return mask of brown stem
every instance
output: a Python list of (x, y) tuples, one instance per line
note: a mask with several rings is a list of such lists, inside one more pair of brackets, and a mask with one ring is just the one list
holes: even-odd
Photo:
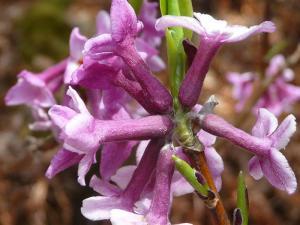
[(209, 207), (210, 210), (217, 225), (230, 225), (230, 221), (229, 220), (225, 209), (217, 190), (212, 176), (207, 164), (205, 156), (203, 151), (199, 152), (194, 152), (188, 151), (190, 156), (192, 159), (195, 168), (204, 176), (209, 187), (214, 193), (216, 195), (216, 199), (217, 201), (215, 206), (213, 207)]

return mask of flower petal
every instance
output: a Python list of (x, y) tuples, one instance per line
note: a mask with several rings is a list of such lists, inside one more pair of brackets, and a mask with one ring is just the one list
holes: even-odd
[(9, 90), (5, 97), (5, 103), (10, 106), (15, 105), (25, 104), (29, 106), (35, 106), (37, 105), (41, 107), (49, 107), (55, 104), (55, 100), (53, 95), (46, 85), (46, 83), (37, 76), (29, 72), (24, 70), (18, 76), (18, 82), (12, 87)]
[(136, 166), (130, 165), (128, 166), (121, 167), (119, 170), (118, 169), (115, 175), (111, 177), (111, 180), (117, 184), (120, 188), (124, 190), (127, 186), (136, 168)]
[(90, 115), (82, 114), (78, 114), (72, 118), (66, 125), (64, 128), (63, 132), (64, 138), (64, 147), (68, 150), (75, 152), (82, 153), (80, 154), (85, 154), (88, 152), (93, 151), (99, 147), (101, 139), (102, 139), (103, 133), (95, 132), (95, 120)]
[(126, 207), (122, 207), (121, 200), (117, 197), (108, 197), (98, 196), (96, 197), (91, 197), (84, 200), (81, 209), (81, 213), (87, 218), (91, 220), (101, 220), (110, 219), (110, 214), (111, 210), (116, 209), (121, 209)]
[(277, 128), (278, 124), (277, 118), (271, 112), (264, 108), (260, 108), (258, 111), (257, 120), (253, 128), (252, 129), (252, 134), (257, 137), (265, 137), (273, 133), (276, 128)]
[(55, 175), (68, 168), (76, 164), (80, 161), (83, 156), (84, 155), (79, 155), (79, 154), (68, 151), (65, 149), (61, 148), (54, 156), (51, 161), (46, 173), (46, 177), (50, 179), (52, 179)]
[(80, 161), (78, 168), (78, 181), (82, 186), (86, 186), (85, 177), (89, 170), (92, 164), (95, 163), (95, 151), (91, 151), (84, 155), (84, 156)]
[(221, 188), (221, 184), (220, 179), (222, 173), (224, 169), (224, 165), (223, 161), (221, 157), (213, 147), (205, 147), (204, 151), (207, 161), (208, 166), (215, 180), (218, 180), (218, 184), (217, 188), (218, 192)]
[(146, 141), (141, 141), (138, 146), (136, 152), (136, 163), (138, 164), (140, 161), (150, 141), (151, 140), (144, 140)]
[(96, 22), (97, 34), (107, 34), (111, 33), (111, 29), (110, 16), (106, 11), (102, 10), (97, 14)]
[(90, 181), (89, 186), (95, 191), (104, 196), (109, 196), (107, 197), (115, 196), (119, 195), (121, 193), (121, 189), (114, 185), (108, 182), (98, 178), (96, 175), (93, 175)]
[(290, 194), (294, 193), (297, 187), (297, 183), (296, 178), (294, 173), (289, 165), (287, 160), (281, 152), (275, 149), (271, 149), (268, 156), (261, 159), (260, 160), (261, 165), (264, 175), (271, 184), (277, 188), (281, 190), (286, 191)]
[(261, 24), (249, 27), (250, 28), (247, 27), (235, 25), (236, 26), (229, 26), (226, 28), (228, 33), (230, 34), (230, 37), (225, 40), (224, 42), (237, 42), (245, 39), (254, 34), (265, 32), (270, 33), (275, 31), (276, 29), (275, 25), (273, 22), (269, 21), (265, 21), (261, 23)]
[(122, 210), (117, 209), (113, 209), (115, 210), (112, 210), (110, 216), (112, 225), (148, 225), (143, 215), (139, 215), (134, 213)]
[(251, 176), (256, 180), (258, 180), (262, 178), (263, 176), (263, 174), (259, 160), (260, 159), (256, 156), (255, 156), (251, 158), (248, 163), (248, 169)]
[(71, 83), (73, 85), (80, 85), (86, 88), (93, 89), (109, 89), (112, 85), (112, 75), (116, 75), (116, 71), (112, 68), (111, 67), (104, 64), (96, 63), (92, 63), (88, 65), (83, 64), (72, 74)]
[(199, 34), (200, 35), (204, 33), (204, 31), (198, 20), (194, 18), (190, 17), (180, 16), (175, 16), (167, 15), (158, 19), (155, 25), (155, 28), (158, 30), (164, 30), (169, 27), (183, 27), (191, 30)]
[(194, 192), (194, 188), (188, 183), (178, 171), (175, 171), (172, 179), (171, 188), (171, 193), (175, 196), (181, 196), (190, 193)]
[(92, 58), (92, 59), (99, 60), (107, 58), (114, 56), (114, 54), (113, 53), (115, 49), (115, 45), (110, 34), (104, 34), (91, 38), (86, 42), (84, 47), (83, 54), (88, 56)]
[(111, 31), (113, 39), (117, 42), (121, 42), (127, 38), (131, 38), (136, 36), (137, 34), (137, 18), (135, 14), (134, 10), (131, 6), (127, 1), (128, 0), (112, 0), (110, 15), (111, 15), (111, 27), (112, 31)]
[(87, 39), (85, 36), (81, 35), (78, 27), (74, 27), (72, 31), (70, 37), (70, 44), (69, 42), (70, 48), (70, 55), (74, 61), (78, 61), (81, 60), (83, 55), (82, 52), (84, 48), (84, 45), (87, 40)]
[(136, 142), (133, 141), (129, 142), (125, 141), (127, 142), (116, 142), (106, 143), (103, 148), (101, 153), (100, 172), (102, 179), (107, 180), (109, 180), (111, 176), (115, 174), (118, 169), (127, 160), (131, 153)]
[(213, 135), (203, 130), (200, 130), (197, 134), (197, 136), (200, 141), (203, 145), (209, 147), (207, 146), (212, 146), (214, 144), (216, 140), (216, 136)]
[(85, 113), (89, 114), (89, 113), (84, 102), (75, 90), (70, 86), (69, 87), (67, 91), (67, 95), (71, 97), (71, 100), (69, 104), (70, 104), (72, 108), (78, 111), (78, 112)]
[(292, 135), (293, 135), (296, 130), (296, 118), (293, 116), (295, 115), (290, 114), (290, 115), (286, 117), (280, 125), (271, 136), (271, 138), (273, 141), (273, 147), (279, 150), (285, 148), (289, 141)]
[(53, 123), (61, 129), (63, 129), (69, 121), (72, 118), (77, 114), (76, 112), (68, 107), (59, 105), (53, 105), (48, 112), (49, 115)]

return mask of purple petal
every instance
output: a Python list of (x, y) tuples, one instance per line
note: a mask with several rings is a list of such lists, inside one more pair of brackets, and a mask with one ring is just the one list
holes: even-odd
[(66, 94), (71, 97), (71, 101), (69, 103), (70, 107), (74, 109), (78, 112), (89, 114), (89, 113), (84, 102), (80, 97), (76, 91), (70, 86), (69, 87)]
[(50, 164), (47, 170), (46, 175), (47, 178), (52, 179), (55, 175), (68, 168), (76, 164), (80, 161), (83, 156), (84, 155), (79, 155), (79, 154), (68, 151), (65, 149), (61, 148), (54, 156), (52, 159)]
[(265, 32), (270, 33), (274, 32), (276, 29), (275, 25), (273, 22), (269, 21), (266, 21), (258, 25), (249, 27), (249, 28), (242, 26), (230, 26), (227, 28), (229, 33), (231, 34), (230, 37), (225, 40), (225, 42), (237, 42), (245, 39), (254, 34), (261, 33)]
[(175, 171), (172, 179), (171, 190), (172, 194), (175, 196), (180, 196), (194, 192), (194, 188), (188, 183), (178, 171)]
[(111, 87), (112, 83), (112, 76), (116, 75), (116, 71), (112, 68), (109, 66), (103, 64), (97, 63), (92, 63), (88, 65), (83, 64), (74, 72), (72, 76), (71, 83), (73, 85), (80, 85), (86, 88), (93, 89), (108, 89)]
[(90, 38), (85, 44), (83, 53), (86, 55), (90, 56), (93, 59), (97, 60), (101, 60), (114, 56), (114, 54), (113, 53), (115, 49), (115, 45), (110, 34), (103, 34), (93, 38)]
[(262, 178), (263, 177), (263, 173), (262, 170), (259, 160), (260, 159), (256, 156), (254, 156), (249, 160), (248, 165), (248, 169), (251, 176), (256, 180), (258, 180)]
[(221, 175), (224, 169), (224, 165), (223, 161), (221, 157), (214, 148), (210, 147), (205, 147), (204, 151), (207, 161), (208, 166), (213, 176), (214, 180), (216, 180), (219, 182), (217, 183), (216, 184), (218, 192), (221, 188), (221, 184), (222, 184), (220, 181)]
[(197, 136), (200, 141), (203, 145), (207, 147), (211, 146), (215, 143), (216, 139), (216, 136), (213, 135), (209, 133), (204, 131), (205, 130), (200, 130), (197, 134)]
[(124, 190), (127, 186), (130, 181), (131, 178), (136, 168), (136, 166), (130, 165), (129, 166), (125, 166), (120, 168), (115, 175), (111, 177), (111, 179), (115, 184), (116, 182), (117, 186)]
[(70, 40), (69, 46), (70, 44), (70, 55), (74, 61), (78, 61), (81, 60), (83, 55), (82, 52), (84, 48), (85, 43), (87, 40), (88, 39), (84, 36), (80, 34), (79, 28), (76, 27), (75, 29), (74, 27), (71, 33)]
[(201, 35), (204, 32), (203, 29), (199, 23), (200, 22), (196, 19), (191, 17), (180, 16), (176, 16), (166, 15), (157, 20), (156, 24), (155, 26), (157, 30), (164, 30), (169, 27), (183, 27), (191, 30)]
[(61, 129), (64, 128), (71, 118), (73, 118), (77, 113), (73, 110), (68, 107), (59, 105), (55, 105), (51, 107), (48, 113), (53, 123)]
[(127, 1), (128, 0), (112, 0), (110, 15), (111, 15), (111, 21), (112, 35), (113, 39), (117, 42), (121, 42), (125, 40), (127, 38), (131, 38), (136, 36), (137, 34), (137, 18), (135, 14), (134, 10), (131, 6)]
[(81, 212), (85, 217), (89, 219), (94, 221), (97, 220), (102, 220), (109, 219), (110, 217), (110, 211), (114, 209), (122, 209), (122, 208), (126, 209), (126, 207), (122, 207), (121, 199), (117, 197), (108, 197), (99, 196), (95, 197), (91, 197), (84, 200), (82, 205)]
[(261, 108), (258, 111), (257, 120), (253, 128), (252, 129), (252, 134), (257, 137), (263, 137), (261, 138), (268, 136), (273, 133), (276, 128), (277, 128), (278, 124), (277, 118), (270, 112), (267, 109)]
[(81, 160), (78, 167), (78, 181), (82, 186), (86, 186), (85, 177), (89, 170), (92, 164), (95, 163), (95, 151), (91, 151), (85, 155), (84, 156)]
[(63, 130), (64, 136), (64, 147), (68, 150), (79, 153), (84, 154), (98, 148), (100, 144), (99, 142), (103, 137), (102, 138), (103, 133), (99, 133), (95, 132), (95, 121), (90, 115), (84, 114), (78, 114), (72, 118), (66, 125)]
[(97, 14), (96, 22), (97, 34), (110, 34), (111, 32), (110, 16), (106, 11), (102, 10)]
[(105, 180), (109, 180), (110, 177), (116, 173), (117, 169), (121, 167), (123, 163), (127, 160), (131, 153), (136, 142), (117, 142), (113, 143), (108, 143), (104, 145), (101, 155), (100, 170), (101, 177)]
[(273, 141), (273, 147), (279, 150), (285, 148), (288, 143), (290, 140), (291, 136), (295, 133), (296, 129), (296, 118), (291, 114), (285, 118), (280, 125), (271, 136), (271, 138)]
[(294, 193), (297, 187), (297, 183), (296, 178), (294, 173), (290, 167), (287, 160), (281, 152), (275, 149), (270, 150), (270, 151), (268, 156), (261, 159), (260, 158), (261, 167), (262, 165), (262, 170), (265, 176), (270, 183), (277, 188), (281, 190), (286, 191), (290, 194)]
[(266, 71), (266, 75), (271, 76), (272, 76), (276, 75), (283, 66), (285, 66), (285, 59), (283, 55), (276, 55), (270, 60), (269, 65)]
[(150, 141), (151, 140), (147, 140), (145, 141), (141, 141), (137, 148), (136, 153), (136, 163), (138, 164), (140, 161), (144, 153), (146, 148), (148, 145)]
[(104, 196), (106, 196), (110, 197), (119, 195), (121, 193), (121, 189), (116, 186), (112, 184), (107, 181), (102, 180), (98, 178), (98, 177), (94, 175), (91, 179), (89, 185), (95, 191)]
[(23, 70), (18, 76), (18, 83), (11, 87), (5, 97), (5, 101), (7, 105), (16, 105), (25, 104), (31, 106), (37, 105), (43, 107), (49, 107), (55, 104), (55, 100), (51, 91), (47, 87), (45, 82), (39, 78), (39, 76), (33, 74), (28, 71)]
[(112, 225), (148, 225), (148, 224), (145, 220), (144, 216), (142, 215), (140, 215), (130, 212), (124, 210), (114, 209), (113, 211), (112, 209), (110, 216)]

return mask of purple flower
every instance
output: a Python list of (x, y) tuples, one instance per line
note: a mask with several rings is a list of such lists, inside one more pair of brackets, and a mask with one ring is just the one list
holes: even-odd
[[(142, 157), (129, 182), (124, 190), (120, 191), (116, 191), (110, 192), (110, 196), (101, 196), (91, 197), (83, 201), (83, 205), (81, 211), (83, 215), (89, 219), (94, 220), (98, 220), (109, 219), (111, 210), (116, 209), (120, 209), (128, 211), (133, 211), (135, 203), (139, 200), (146, 185), (150, 179), (156, 165), (160, 150), (164, 144), (164, 139), (152, 139), (147, 146), (146, 150)], [(124, 187), (121, 182), (119, 182), (120, 186)]]
[(55, 100), (53, 94), (62, 83), (62, 75), (66, 67), (66, 61), (63, 61), (37, 74), (24, 70), (18, 76), (18, 81), (8, 92), (5, 97), (6, 104), (10, 106), (15, 105), (19, 105), (24, 104), (31, 107), (39, 107), (46, 108), (51, 106), (55, 104)]
[(253, 91), (253, 83), (257, 75), (251, 72), (249, 72), (241, 74), (233, 72), (226, 74), (227, 79), (233, 86), (233, 95), (234, 99), (238, 101), (235, 107), (238, 112), (242, 111), (243, 108), (245, 103), (252, 93)]
[(276, 55), (271, 59), (270, 64), (266, 71), (266, 75), (271, 77), (278, 76), (274, 83), (269, 86), (266, 92), (258, 102), (255, 109), (262, 107), (266, 108), (270, 111), (276, 115), (279, 115), (283, 112), (287, 112), (291, 111), (291, 108), (294, 103), (300, 100), (300, 87), (293, 85), (288, 83), (294, 79), (294, 72), (290, 69), (285, 67), (286, 61), (285, 63), (285, 58), (281, 55)]
[[(278, 76), (272, 84), (268, 88), (261, 98), (259, 100), (253, 109), (254, 113), (260, 108), (265, 108), (267, 109), (276, 115), (280, 115), (283, 111), (287, 112), (291, 110), (292, 105), (300, 99), (300, 88), (296, 86), (288, 83), (294, 79), (294, 73), (291, 69), (287, 68), (283, 69), (286, 63), (284, 57), (281, 55), (276, 55), (271, 59), (270, 64), (266, 71), (266, 76), (273, 77)], [(241, 74), (237, 73), (228, 73), (227, 78), (233, 85), (233, 97), (238, 101), (236, 107), (237, 111), (241, 111), (247, 99), (249, 98), (253, 91), (254, 82), (257, 76), (256, 74), (250, 72)]]
[(49, 110), (49, 115), (53, 122), (61, 131), (60, 138), (63, 143), (63, 146), (66, 150), (74, 152), (78, 154), (83, 154), (84, 156), (79, 167), (79, 182), (84, 185), (84, 177), (87, 172), (94, 161), (95, 154), (100, 146), (100, 144), (107, 142), (135, 140), (154, 138), (162, 137), (172, 130), (173, 123), (168, 116), (150, 116), (138, 119), (108, 120), (100, 120), (96, 119), (90, 114), (82, 100), (76, 92), (70, 87), (67, 93), (71, 98), (70, 104), (72, 108), (66, 107), (68, 106), (55, 105)]
[[(91, 181), (90, 186), (96, 191), (105, 196), (90, 198), (84, 201), (82, 210), (88, 218), (97, 214), (97, 217), (92, 220), (101, 220), (105, 214), (107, 218), (114, 214), (113, 212), (118, 209), (122, 209), (130, 212), (133, 211), (139, 214), (145, 215), (150, 211), (151, 202), (157, 202), (154, 196), (164, 198), (164, 201), (171, 201), (170, 195), (178, 196), (193, 192), (193, 189), (177, 171), (175, 171), (174, 175), (169, 172), (173, 170), (173, 161), (168, 158), (165, 154), (171, 154), (175, 153), (181, 155), (184, 159), (185, 157), (179, 148), (174, 152), (170, 150), (170, 146), (165, 146), (160, 152), (151, 150), (153, 153), (149, 153), (149, 147), (156, 143), (152, 141), (142, 141), (138, 148), (136, 158), (138, 166), (131, 165), (120, 168), (115, 175), (111, 177), (111, 181), (118, 185), (114, 186), (94, 176)], [(124, 208), (124, 203), (125, 193), (129, 192), (133, 196), (133, 192), (129, 191), (134, 188), (139, 192), (139, 197), (134, 197), (135, 201), (131, 203), (131, 207)], [(167, 204), (161, 204), (160, 209), (165, 212), (160, 214), (166, 221), (171, 202)], [(147, 166), (150, 162), (145, 159), (151, 160), (148, 154), (152, 154), (153, 159), (159, 154), (160, 155), (156, 166), (156, 161), (151, 167)], [(107, 206), (102, 202), (115, 202), (111, 206)], [(166, 186), (165, 183), (170, 181), (171, 178), (171, 184)], [(91, 207), (92, 215), (87, 208)], [(97, 206), (90, 204), (98, 202)], [(111, 218), (112, 222), (117, 218)], [(133, 184), (140, 186), (133, 187)], [(150, 170), (151, 173), (145, 173)], [(143, 183), (141, 179), (141, 178), (143, 176)], [(162, 192), (162, 188), (166, 189)], [(166, 180), (166, 173), (168, 175)], [(146, 175), (147, 180), (144, 179)], [(158, 205), (154, 206), (155, 209)], [(141, 189), (141, 184), (143, 188)], [(153, 222), (152, 224), (157, 224)]]
[(195, 18), (179, 16), (169, 16), (171, 15), (164, 16), (157, 21), (156, 27), (159, 31), (168, 28), (166, 27), (181, 26), (190, 29), (200, 35), (200, 45), (193, 61), (181, 85), (179, 93), (179, 99), (182, 105), (188, 108), (192, 108), (196, 104), (202, 88), (205, 76), (209, 68), (210, 63), (218, 50), (224, 43), (228, 43), (241, 41), (256, 33), (267, 32), (273, 32), (275, 29), (274, 23), (268, 21), (264, 22), (259, 25), (253, 26), (249, 28), (247, 27), (236, 25), (232, 26), (227, 24), (227, 22), (222, 20), (216, 20), (212, 17), (210, 15), (198, 13), (194, 13)]
[(142, 39), (149, 45), (153, 47), (158, 47), (161, 43), (161, 39), (164, 34), (163, 33), (163, 32), (158, 31), (155, 29), (155, 25), (158, 14), (158, 3), (154, 2), (149, 2), (148, 0), (144, 0), (143, 4), (140, 11), (138, 18), (142, 22), (144, 26), (140, 36), (141, 40)]
[(64, 82), (65, 84), (69, 84), (71, 81), (72, 75), (79, 67), (82, 63), (83, 57), (82, 50), (83, 52), (84, 45), (87, 40), (88, 39), (84, 36), (80, 34), (79, 28), (75, 27), (77, 28), (73, 28), (72, 32), (71, 32), (69, 44), (70, 51), (70, 55), (68, 61), (66, 70), (64, 76)]
[[(125, 79), (119, 83), (125, 82), (129, 84), (123, 84), (123, 88), (127, 91), (134, 92), (136, 96), (142, 94), (147, 101), (151, 112), (162, 113), (169, 113), (172, 109), (172, 97), (168, 91), (152, 74), (146, 63), (140, 55), (135, 46), (135, 40), (142, 27), (129, 3), (125, 0), (113, 0), (112, 3), (110, 17), (111, 15), (111, 34), (104, 34), (88, 40), (85, 45), (84, 50), (85, 55), (99, 61), (110, 58), (114, 56), (117, 56), (121, 58), (129, 68), (131, 72), (130, 77), (125, 73)], [(137, 86), (134, 90), (130, 90), (131, 87)]]
[(269, 182), (274, 186), (291, 194), (296, 190), (297, 184), (295, 176), (286, 159), (280, 151), (282, 149), (286, 147), (292, 135), (296, 130), (296, 126), (295, 117), (292, 115), (287, 116), (279, 126), (276, 118), (272, 113), (265, 109), (259, 109), (257, 121), (252, 130), (252, 136), (245, 132), (234, 127), (218, 116), (213, 114), (208, 114), (200, 118), (201, 121), (202, 129), (214, 135), (225, 138), (237, 145), (255, 154), (255, 156), (250, 160), (249, 165), (250, 173), (254, 178), (259, 179), (264, 175)]

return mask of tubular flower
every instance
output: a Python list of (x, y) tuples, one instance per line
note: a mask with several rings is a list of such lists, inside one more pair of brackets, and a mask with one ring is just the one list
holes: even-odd
[(192, 108), (196, 104), (202, 88), (204, 80), (209, 68), (210, 63), (220, 47), (225, 43), (237, 42), (245, 39), (254, 34), (264, 32), (271, 32), (275, 31), (275, 27), (272, 22), (266, 21), (258, 25), (250, 27), (235, 25), (228, 25), (226, 21), (222, 20), (217, 20), (210, 16), (210, 15), (198, 13), (194, 13), (195, 18), (180, 16), (169, 16), (171, 15), (164, 16), (157, 21), (156, 26), (157, 30), (162, 30), (168, 27), (181, 26), (191, 30), (198, 34), (200, 37), (200, 45), (192, 63), (181, 85), (179, 93), (179, 99), (182, 105), (188, 108)]
[(19, 105), (24, 104), (31, 107), (39, 107), (46, 108), (51, 106), (55, 104), (55, 100), (53, 94), (60, 86), (62, 83), (62, 75), (65, 70), (66, 66), (66, 61), (63, 61), (37, 74), (24, 70), (18, 76), (18, 81), (8, 92), (5, 97), (6, 104), (10, 106), (15, 105)]
[(168, 133), (172, 128), (172, 122), (168, 116), (153, 116), (137, 119), (126, 119), (117, 121), (113, 120), (97, 120), (90, 114), (84, 103), (75, 90), (70, 87), (67, 93), (71, 98), (70, 106), (71, 104), (73, 109), (66, 106), (54, 105), (49, 111), (49, 115), (53, 122), (61, 131), (60, 138), (63, 143), (63, 147), (68, 150), (86, 156), (80, 161), (84, 164), (79, 169), (79, 180), (81, 184), (84, 184), (84, 177), (92, 163), (96, 152), (102, 143), (116, 141), (137, 140), (162, 137)]
[(276, 117), (268, 110), (261, 108), (258, 113), (257, 121), (252, 130), (252, 135), (245, 132), (234, 127), (218, 116), (213, 114), (207, 114), (200, 119), (201, 121), (202, 129), (214, 135), (225, 138), (237, 145), (256, 155), (250, 160), (249, 165), (250, 173), (255, 179), (259, 179), (264, 175), (271, 184), (281, 190), (287, 191), (290, 194), (296, 190), (297, 184), (295, 176), (286, 159), (280, 151), (281, 149), (285, 148), (296, 129), (295, 117), (292, 115), (287, 116), (279, 126)]
[[(145, 62), (138, 52), (135, 46), (135, 40), (139, 32), (142, 28), (142, 24), (138, 21), (133, 9), (126, 0), (113, 0), (110, 13), (111, 19), (111, 34), (104, 34), (88, 40), (85, 45), (84, 50), (85, 55), (95, 60), (101, 61), (102, 60), (117, 56), (121, 58), (129, 68), (132, 73), (130, 79), (131, 83), (136, 82), (135, 86), (141, 86), (141, 92), (147, 100), (152, 112), (159, 113), (169, 113), (172, 109), (172, 97), (168, 91), (153, 75)], [(127, 86), (127, 92), (129, 89), (128, 84), (123, 86)]]

